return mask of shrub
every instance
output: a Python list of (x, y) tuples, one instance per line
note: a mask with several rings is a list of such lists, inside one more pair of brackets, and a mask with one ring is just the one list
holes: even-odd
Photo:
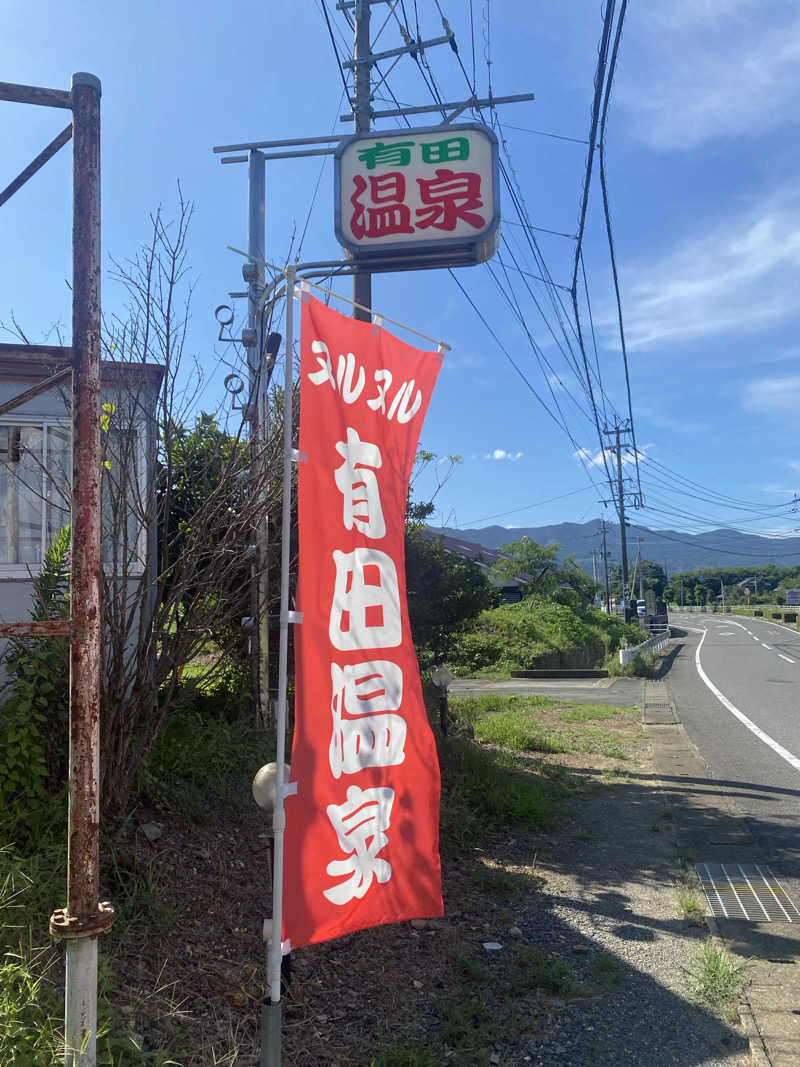
[[(63, 792), (67, 774), (69, 683), (68, 639), (64, 637), (15, 640), (3, 658), (8, 680), (0, 692), (0, 810), (14, 826), (14, 836), (21, 840), (29, 834), (36, 835), (38, 824), (52, 797)], [(41, 572), (33, 581), (34, 597), (33, 619), (39, 621), (66, 618), (69, 614), (69, 528), (65, 527), (57, 535), (46, 554)]]
[(633, 643), (641, 637), (638, 627), (626, 624), (622, 619), (591, 609), (584, 610), (538, 596), (532, 596), (517, 604), (505, 605), (483, 612), (467, 632), (461, 635), (453, 646), (451, 663), (456, 673), (464, 675), (489, 668), (501, 670), (548, 668), (594, 667), (601, 665), (608, 654), (617, 650), (622, 642)]

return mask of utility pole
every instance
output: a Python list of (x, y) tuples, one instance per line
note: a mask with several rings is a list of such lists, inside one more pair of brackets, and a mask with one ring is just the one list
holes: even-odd
[(625, 494), (622, 467), (622, 448), (621, 435), (631, 432), (629, 424), (621, 425), (617, 423), (613, 429), (604, 428), (603, 435), (614, 439), (614, 449), (616, 456), (617, 484), (617, 493), (613, 500), (618, 514), (620, 529), (621, 559), (622, 570), (624, 610), (627, 616), (630, 598), (626, 526), (625, 515)]
[[(266, 481), (264, 470), (268, 432), (267, 418), (266, 373), (261, 306), (265, 283), (264, 265), (266, 240), (265, 211), (266, 171), (264, 154), (256, 148), (248, 150), (248, 251), (251, 258), (242, 268), (243, 279), (248, 285), (248, 307), (247, 330), (243, 334), (248, 366), (248, 397), (246, 413), (250, 428), (250, 473), (255, 493), (264, 492)], [(252, 700), (257, 719), (264, 726), (269, 717), (268, 520), (268, 515), (257, 512), (254, 534), (255, 552), (251, 560), (251, 619), (249, 632)]]
[(606, 544), (606, 523), (604, 519), (602, 520), (602, 533), (604, 574), (606, 594), (606, 610), (609, 615), (611, 613), (610, 592), (608, 568), (608, 556)]
[(639, 599), (644, 600), (643, 568), (642, 565), (642, 551), (641, 547), (643, 542), (643, 538), (637, 538), (638, 550), (639, 589)]
[(591, 552), (592, 558), (593, 576), (593, 580), (596, 586), (598, 580), (597, 567), (596, 550), (592, 548)]
[[(370, 0), (355, 0), (354, 91), (353, 111), (354, 117), (354, 130), (356, 134), (369, 132), (371, 125), (371, 83)], [(367, 269), (359, 269), (354, 275), (353, 299), (357, 306), (353, 310), (353, 317), (362, 321), (371, 321), (371, 314), (365, 309), (372, 308), (372, 275)]]

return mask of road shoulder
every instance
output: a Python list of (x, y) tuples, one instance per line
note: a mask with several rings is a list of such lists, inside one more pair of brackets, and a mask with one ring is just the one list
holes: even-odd
[[(645, 729), (652, 746), (654, 767), (666, 803), (672, 811), (678, 848), (693, 862), (774, 864), (774, 857), (764, 848), (752, 818), (736, 804), (737, 782), (718, 782), (681, 723), (681, 703), (686, 701), (686, 688), (672, 685), (669, 673), (656, 691), (652, 682), (645, 687), (645, 703), (663, 703), (665, 693), (675, 714), (673, 723), (646, 723)], [(707, 923), (713, 935), (744, 963), (747, 980), (741, 1011), (742, 1022), (750, 1041), (752, 1063), (774, 1067), (788, 1067), (800, 1063), (800, 1015), (797, 1010), (797, 985), (800, 956), (800, 924), (756, 922), (710, 917)], [(678, 671), (689, 669), (689, 657), (693, 655), (693, 641), (677, 642), (675, 664)], [(791, 871), (777, 870), (792, 887), (796, 884)]]

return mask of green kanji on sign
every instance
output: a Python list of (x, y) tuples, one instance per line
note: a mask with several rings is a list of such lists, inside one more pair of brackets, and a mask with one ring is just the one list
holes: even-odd
[(468, 139), (463, 137), (455, 137), (436, 142), (422, 143), (421, 148), (423, 161), (427, 163), (441, 163), (456, 160), (468, 160), (470, 148)]
[(378, 141), (374, 146), (360, 150), (357, 157), (365, 163), (368, 170), (374, 169), (378, 165), (401, 166), (409, 165), (411, 158), (410, 149), (416, 144), (412, 141), (396, 142), (388, 145)]

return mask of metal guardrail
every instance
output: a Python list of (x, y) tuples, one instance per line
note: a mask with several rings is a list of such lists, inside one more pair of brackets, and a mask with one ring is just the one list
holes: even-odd
[(636, 646), (629, 648), (623, 648), (619, 650), (620, 662), (623, 666), (633, 661), (637, 655), (642, 654), (654, 653), (663, 650), (669, 643), (671, 635), (669, 626), (665, 626), (660, 632), (652, 634), (648, 639)]

